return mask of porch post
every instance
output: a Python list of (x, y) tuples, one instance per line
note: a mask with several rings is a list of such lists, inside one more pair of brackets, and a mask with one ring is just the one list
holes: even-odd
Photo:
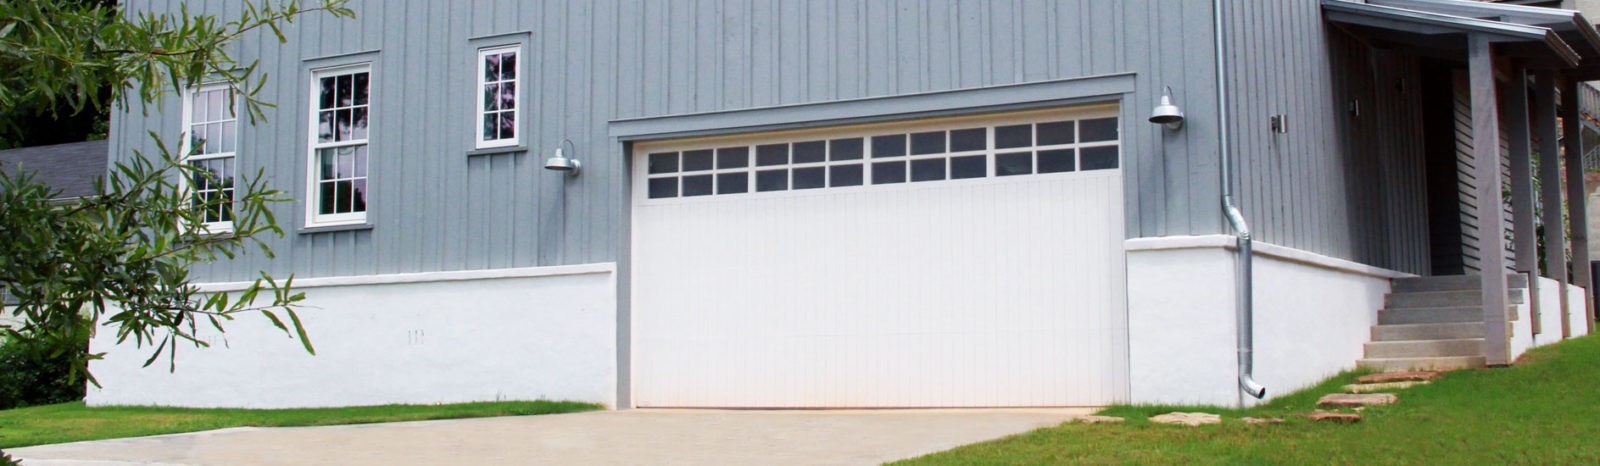
[[(1585, 290), (1584, 304), (1582, 308), (1586, 329), (1593, 329), (1593, 302), (1588, 297), (1592, 286), (1588, 245), (1587, 215), (1581, 130), (1581, 118), (1579, 106), (1579, 81), (1568, 78), (1563, 88), (1563, 131), (1566, 151), (1567, 195), (1568, 221), (1571, 234), (1572, 274), (1572, 280)], [(1564, 303), (1563, 310), (1563, 338), (1570, 337), (1570, 315), (1578, 309), (1577, 303)], [(1562, 296), (1567, 296), (1564, 288)]]
[(1473, 156), (1476, 178), (1477, 210), (1478, 222), (1483, 315), (1485, 327), (1484, 349), (1488, 365), (1504, 365), (1509, 363), (1507, 304), (1507, 278), (1504, 256), (1505, 249), (1502, 184), (1500, 168), (1498, 110), (1491, 43), (1487, 37), (1479, 34), (1469, 35), (1469, 73), (1473, 134)]
[[(1506, 131), (1509, 142), (1509, 149), (1515, 257), (1515, 270), (1529, 277), (1530, 302), (1536, 310), (1538, 302), (1537, 280), (1531, 278), (1537, 274), (1537, 244), (1533, 192), (1529, 120), (1527, 71), (1518, 64), (1514, 67), (1504, 95)], [(1542, 333), (1542, 324), (1536, 311), (1531, 320), (1532, 333)]]
[[(1556, 76), (1553, 72), (1541, 70), (1537, 76), (1539, 82), (1536, 91), (1536, 106), (1540, 122), (1540, 160), (1539, 177), (1541, 188), (1542, 221), (1545, 241), (1543, 255), (1549, 277), (1558, 281), (1561, 290), (1565, 289), (1568, 277), (1565, 250), (1564, 221), (1562, 217), (1563, 206), (1561, 202), (1563, 177), (1560, 168), (1560, 139), (1557, 130)], [(1558, 325), (1564, 337), (1570, 332), (1564, 319)], [(1559, 305), (1564, 311), (1568, 305), (1566, 295), (1562, 291)]]

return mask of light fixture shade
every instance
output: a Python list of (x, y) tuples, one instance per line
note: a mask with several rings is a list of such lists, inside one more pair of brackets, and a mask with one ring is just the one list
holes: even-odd
[(562, 147), (558, 146), (553, 155), (545, 161), (544, 169), (560, 172), (564, 172), (569, 176), (577, 176), (581, 168), (581, 164), (578, 160), (565, 157)]
[(1181, 128), (1184, 119), (1184, 115), (1182, 109), (1171, 103), (1170, 90), (1163, 94), (1159, 104), (1154, 108), (1148, 121), (1152, 123), (1165, 125), (1170, 129), (1176, 130)]

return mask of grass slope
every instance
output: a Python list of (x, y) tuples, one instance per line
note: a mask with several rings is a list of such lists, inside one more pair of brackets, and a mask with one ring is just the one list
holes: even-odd
[(86, 407), (80, 402), (58, 404), (0, 411), (0, 449), (34, 445), (188, 432), (234, 427), (276, 427), (332, 425), (482, 417), (567, 413), (603, 409), (600, 405), (574, 402), (532, 401), (528, 402), (493, 402), (435, 405), (391, 405), (341, 408), (256, 410), (242, 409), (203, 409), (148, 407)]
[[(1357, 373), (1340, 374), (1312, 388), (1244, 410), (1201, 407), (1113, 406), (1100, 414), (1127, 417), (1125, 424), (1068, 424), (950, 450), (902, 462), (909, 465), (1098, 463), (1102, 464), (1598, 464), (1600, 459), (1600, 376), (1600, 337), (1585, 337), (1530, 351), (1517, 365), (1507, 368), (1450, 372), (1433, 383), (1398, 392), (1399, 404), (1363, 410), (1364, 421), (1350, 425), (1311, 422), (1291, 414), (1312, 412), (1317, 398), (1355, 380)], [(1197, 411), (1223, 414), (1223, 424), (1191, 428), (1148, 423), (1148, 416), (1173, 411)], [(1287, 422), (1276, 425), (1251, 425), (1238, 421), (1240, 416), (1281, 417)]]

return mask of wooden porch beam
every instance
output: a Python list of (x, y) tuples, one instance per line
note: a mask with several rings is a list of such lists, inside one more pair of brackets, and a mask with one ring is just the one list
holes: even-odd
[[(1538, 253), (1536, 233), (1531, 156), (1531, 142), (1529, 126), (1528, 87), (1527, 72), (1518, 64), (1513, 64), (1503, 97), (1506, 135), (1509, 142), (1509, 149), (1515, 259), (1515, 270), (1529, 277), (1530, 302), (1537, 309), (1538, 299), (1537, 280), (1531, 279), (1537, 275)], [(1542, 324), (1536, 312), (1531, 320), (1532, 334), (1542, 333)]]
[(1483, 317), (1485, 328), (1484, 350), (1489, 365), (1509, 364), (1509, 331), (1507, 315), (1507, 278), (1504, 256), (1505, 249), (1502, 184), (1500, 168), (1498, 110), (1491, 39), (1482, 34), (1472, 34), (1469, 38), (1468, 59), (1474, 166), (1476, 177), (1477, 212), (1480, 236), (1480, 269)]
[[(1560, 167), (1560, 134), (1557, 127), (1558, 115), (1556, 73), (1540, 70), (1536, 76), (1539, 82), (1536, 89), (1536, 115), (1540, 122), (1539, 180), (1541, 184), (1541, 222), (1544, 226), (1544, 249), (1542, 255), (1544, 259), (1548, 277), (1558, 281), (1561, 290), (1559, 304), (1564, 310), (1567, 306), (1564, 290), (1568, 278), (1565, 250), (1566, 237), (1563, 228), (1562, 181), (1563, 177)], [(1564, 321), (1557, 324), (1565, 336), (1568, 330)]]
[[(1571, 232), (1572, 280), (1585, 290), (1583, 304), (1563, 302), (1563, 338), (1571, 336), (1570, 315), (1575, 312), (1582, 312), (1587, 330), (1592, 330), (1594, 324), (1593, 301), (1588, 297), (1592, 285), (1588, 247), (1586, 196), (1583, 163), (1582, 129), (1579, 105), (1579, 82), (1568, 79), (1563, 87), (1563, 130), (1566, 153), (1567, 201), (1569, 228)], [(1562, 297), (1568, 296), (1563, 288)]]

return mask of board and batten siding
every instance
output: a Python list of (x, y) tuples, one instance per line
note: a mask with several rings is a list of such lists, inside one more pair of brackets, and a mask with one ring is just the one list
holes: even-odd
[[(285, 27), (286, 45), (258, 30), (237, 44), (237, 57), (271, 77), (260, 97), (279, 105), (266, 111), (267, 123), (241, 129), (240, 171), (264, 170), (271, 186), (304, 197), (307, 157), (308, 60), (373, 51), (369, 230), (298, 233), (304, 221), (304, 201), (273, 207), (287, 236), (267, 240), (279, 257), (273, 261), (254, 253), (194, 271), (200, 281), (246, 280), (262, 269), (275, 275), (334, 276), (557, 265), (619, 261), (625, 238), (627, 164), (622, 144), (606, 135), (611, 120), (933, 92), (1131, 72), (1137, 76), (1136, 90), (1122, 99), (1126, 235), (1130, 237), (1221, 233), (1211, 2), (1135, 0), (924, 1), (920, 0), (730, 1), (494, 1), (353, 0), (356, 20), (340, 20), (313, 13)], [(526, 32), (523, 104), (528, 151), (471, 157), (475, 38)], [(181, 131), (176, 98), (145, 116), (137, 108), (114, 116), (112, 143), (121, 158), (134, 149), (153, 151), (146, 130), (173, 137)], [(1170, 86), (1189, 117), (1184, 130), (1170, 133), (1144, 121), (1163, 87)], [(583, 175), (568, 179), (542, 169), (542, 162), (563, 138), (573, 140)], [(190, 1), (190, 11), (237, 16), (239, 3)], [(181, 0), (129, 1), (130, 11), (177, 12)]]
[[(1224, 3), (1224, 28), (1227, 35), (1232, 158), (1238, 200), (1258, 240), (1394, 270), (1415, 273), (1426, 272), (1429, 259), (1420, 100), (1416, 87), (1418, 62), (1395, 53), (1371, 49), (1322, 22), (1320, 3), (1312, 1), (1243, 0)], [(1287, 116), (1287, 132), (1274, 132), (1270, 124), (1272, 115)], [(1360, 107), (1359, 113), (1351, 111), (1352, 102)]]

